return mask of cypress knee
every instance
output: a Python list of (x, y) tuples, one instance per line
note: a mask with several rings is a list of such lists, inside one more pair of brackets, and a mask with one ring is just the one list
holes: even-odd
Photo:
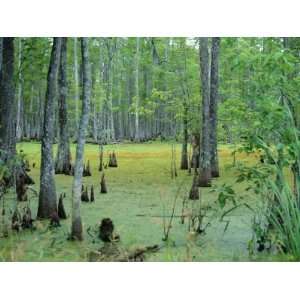
[(101, 179), (100, 185), (101, 187), (101, 191), (100, 189), (101, 193), (107, 193), (107, 190), (105, 178), (105, 174), (103, 173)]
[(67, 219), (67, 216), (64, 208), (63, 201), (63, 194), (61, 194), (59, 198), (58, 209), (58, 217), (61, 219)]
[(90, 197), (90, 202), (94, 202), (95, 201), (94, 194), (94, 189), (92, 184), (91, 188)]
[(199, 198), (199, 190), (198, 186), (197, 177), (195, 173), (193, 180), (193, 182), (189, 195), (189, 199), (192, 200), (198, 200)]

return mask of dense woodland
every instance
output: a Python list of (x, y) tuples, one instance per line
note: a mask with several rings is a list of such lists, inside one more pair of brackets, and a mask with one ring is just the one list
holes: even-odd
[[(162, 253), (172, 252), (167, 258), (173, 260), (234, 260), (237, 243), (242, 248), (240, 260), (300, 260), (300, 39), (274, 37), (246, 38), (213, 37), (189, 38), (160, 37), (62, 38), (20, 38), (2, 37), (0, 41), (0, 198), (2, 202), (0, 252), (2, 260), (13, 260), (8, 244), (18, 245), (18, 239), (44, 241), (61, 240), (61, 248), (55, 250), (56, 255), (67, 245), (76, 252), (83, 243), (87, 247), (80, 258), (70, 256), (70, 260), (166, 260)], [(245, 230), (238, 243), (233, 237), (233, 249), (228, 256), (203, 257), (191, 253), (203, 248), (201, 241), (215, 237), (221, 241), (230, 235), (230, 227)], [(149, 227), (157, 219), (162, 230), (158, 238), (151, 233), (137, 245), (124, 236), (132, 225), (133, 235), (144, 235), (137, 227), (144, 226)], [(141, 207), (140, 197), (155, 209), (144, 215), (139, 211), (132, 218), (129, 213)], [(188, 249), (179, 259), (176, 255), (177, 244)], [(111, 203), (129, 200), (124, 205), (124, 211)], [(139, 246), (134, 249), (121, 251), (119, 245), (123, 241), (125, 247)], [(236, 215), (248, 222), (246, 226), (236, 222)], [(15, 259), (39, 260), (22, 254)], [(83, 225), (94, 217), (93, 213), (100, 213), (88, 226)], [(127, 224), (127, 229), (118, 230), (118, 226)], [(187, 238), (182, 242), (183, 225)], [(101, 196), (111, 200), (101, 204)], [(87, 203), (101, 207), (87, 208)], [(153, 169), (154, 175), (146, 172)], [(146, 200), (152, 194), (154, 199)]]

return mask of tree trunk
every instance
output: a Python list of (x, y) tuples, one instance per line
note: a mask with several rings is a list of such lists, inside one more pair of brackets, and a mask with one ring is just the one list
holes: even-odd
[(109, 124), (109, 129), (110, 133), (109, 140), (114, 141), (115, 141), (115, 130), (114, 126), (113, 109), (113, 81), (112, 66), (110, 66), (109, 82), (109, 97), (108, 95), (109, 103), (109, 110), (108, 114)]
[(135, 88), (136, 92), (135, 107), (135, 136), (134, 138), (136, 142), (139, 142), (140, 138), (139, 127), (139, 55), (140, 41), (138, 36), (136, 39), (136, 57), (135, 76)]
[(30, 99), (29, 112), (27, 118), (27, 136), (30, 140), (32, 138), (32, 134), (33, 112), (33, 103), (34, 91), (34, 87), (32, 84), (31, 89)]
[(55, 183), (54, 178), (54, 174), (53, 151), (52, 147), (54, 131), (55, 104), (56, 92), (57, 78), (59, 67), (60, 56), (61, 50), (62, 38), (54, 38), (53, 43), (49, 67), (47, 79), (47, 87), (45, 100), (44, 113), (43, 135), (41, 145), (41, 163), (40, 186), (38, 210), (37, 214), (38, 218), (48, 218), (57, 212), (57, 200)]
[(106, 122), (106, 130), (107, 132), (106, 137), (107, 141), (114, 141), (115, 139), (114, 119), (113, 116), (113, 101), (112, 97), (113, 89), (113, 69), (112, 67), (114, 54), (115, 52), (115, 48), (113, 44), (113, 39), (111, 38), (105, 38), (105, 43), (107, 50), (107, 60), (105, 64), (105, 75), (106, 99), (106, 117), (107, 115)]
[[(187, 104), (188, 103), (184, 103), (184, 110), (183, 115), (184, 113), (183, 120), (183, 139), (182, 148), (181, 163), (181, 167), (179, 167), (183, 170), (187, 170), (189, 166), (188, 165), (188, 122), (187, 117), (188, 119), (187, 113), (188, 115), (188, 109)], [(184, 101), (186, 102), (186, 100)]]
[(199, 49), (200, 59), (200, 69), (202, 100), (202, 119), (201, 135), (200, 155), (199, 174), (199, 186), (204, 187), (211, 186), (211, 176), (210, 153), (210, 128), (209, 119), (210, 115), (209, 106), (210, 99), (209, 80), (209, 61), (208, 42), (208, 38), (200, 38), (200, 45)]
[(21, 117), (22, 97), (22, 72), (21, 68), (22, 60), (22, 40), (20, 37), (18, 40), (18, 46), (19, 50), (18, 57), (18, 70), (19, 74), (18, 79), (18, 89), (17, 106), (17, 110), (16, 129), (16, 137), (18, 141), (21, 139), (22, 135)]
[(55, 168), (55, 174), (63, 174), (70, 175), (71, 165), (71, 157), (69, 139), (68, 116), (68, 110), (67, 103), (66, 99), (68, 90), (67, 89), (67, 38), (62, 38), (61, 52), (58, 84), (59, 88), (59, 130), (59, 142), (57, 152)]
[(16, 153), (15, 124), (15, 108), (14, 73), (14, 38), (3, 38), (2, 61), (2, 66), (0, 74), (0, 161), (2, 160), (8, 167), (8, 172), (5, 177), (7, 185), (10, 186), (14, 185), (15, 171), (13, 160)]
[(41, 88), (40, 87), (38, 92), (39, 106), (39, 114), (38, 131), (38, 139), (41, 140), (42, 133), (43, 127), (43, 122), (44, 108), (43, 93), (41, 90)]
[(72, 239), (81, 240), (83, 239), (82, 232), (82, 224), (80, 212), (81, 192), (82, 184), (83, 162), (85, 139), (88, 122), (90, 102), (91, 88), (91, 73), (89, 59), (88, 38), (81, 38), (81, 46), (83, 69), (83, 93), (82, 112), (80, 121), (79, 128), (77, 143), (76, 156), (74, 176), (72, 192), (72, 220), (71, 237)]
[(184, 39), (183, 43), (182, 43), (184, 51), (184, 74), (181, 85), (182, 86), (183, 98), (183, 141), (182, 146), (181, 165), (181, 169), (186, 170), (189, 168), (188, 161), (188, 106), (189, 94), (189, 90), (187, 82), (187, 65), (186, 44), (186, 40)]
[(75, 134), (78, 127), (79, 111), (78, 107), (79, 105), (79, 94), (78, 89), (79, 85), (78, 70), (78, 66), (77, 47), (77, 39), (75, 36), (74, 41), (74, 71), (75, 97)]
[(211, 155), (210, 159), (211, 163), (211, 173), (212, 177), (219, 177), (219, 165), (218, 161), (217, 138), (217, 119), (218, 97), (219, 73), (219, 58), (220, 38), (216, 37), (212, 37), (211, 60), (211, 66), (210, 89), (210, 133)]

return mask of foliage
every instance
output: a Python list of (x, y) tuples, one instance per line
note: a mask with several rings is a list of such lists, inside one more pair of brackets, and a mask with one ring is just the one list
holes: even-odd
[[(236, 182), (241, 182), (246, 181), (250, 185), (245, 189), (254, 191), (261, 203), (257, 210), (253, 223), (254, 237), (259, 245), (258, 250), (264, 250), (266, 242), (272, 242), (280, 251), (292, 255), (294, 259), (299, 259), (300, 255), (299, 239), (300, 231), (300, 213), (299, 206), (300, 202), (299, 193), (299, 173), (294, 169), (299, 170), (300, 162), (300, 154), (299, 131), (295, 125), (294, 117), (287, 103), (283, 107), (284, 117), (287, 127), (274, 129), (272, 132), (274, 136), (280, 137), (280, 141), (271, 145), (264, 140), (268, 140), (268, 135), (264, 138), (260, 136), (250, 136), (241, 149), (249, 153), (255, 152), (260, 154), (260, 158), (259, 163), (253, 166), (238, 166), (239, 174)], [(253, 249), (254, 242), (252, 240), (251, 244)], [(294, 179), (292, 182), (291, 177)]]

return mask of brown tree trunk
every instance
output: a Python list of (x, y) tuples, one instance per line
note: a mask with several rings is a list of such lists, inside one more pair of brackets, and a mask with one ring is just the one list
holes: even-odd
[(181, 167), (179, 167), (183, 170), (187, 170), (189, 168), (188, 163), (188, 119), (187, 121), (188, 115), (188, 110), (187, 103), (184, 103), (184, 107), (183, 126), (183, 141), (182, 145), (181, 162)]
[(13, 160), (16, 153), (15, 122), (15, 100), (14, 77), (14, 38), (2, 38), (2, 65), (0, 75), (0, 161), (2, 160), (8, 167), (8, 171), (5, 175), (5, 180), (7, 185), (10, 186), (14, 185), (15, 171)]
[(63, 174), (70, 175), (71, 165), (71, 157), (69, 139), (68, 116), (68, 112), (66, 97), (67, 99), (67, 38), (62, 38), (61, 53), (60, 61), (59, 80), (58, 79), (59, 87), (59, 142), (57, 152), (55, 168), (55, 174)]
[(211, 155), (210, 161), (211, 163), (211, 173), (212, 177), (219, 177), (218, 149), (217, 148), (217, 119), (218, 97), (219, 75), (219, 59), (220, 37), (212, 37), (211, 60), (211, 66), (210, 89), (210, 133)]
[(209, 121), (210, 117), (209, 104), (210, 100), (209, 79), (209, 61), (208, 42), (208, 38), (200, 38), (200, 45), (199, 49), (200, 59), (200, 66), (202, 101), (202, 116), (201, 138), (200, 153), (199, 176), (199, 187), (206, 187), (211, 186), (211, 175), (210, 152), (210, 126)]
[(18, 85), (17, 102), (16, 121), (16, 137), (17, 141), (20, 141), (22, 136), (22, 132), (21, 111), (23, 99), (22, 98), (22, 80), (23, 82), (22, 75), (22, 68), (21, 70), (22, 62), (22, 38), (19, 38), (18, 41), (18, 74), (19, 72), (18, 79)]
[(53, 43), (49, 67), (47, 79), (47, 87), (45, 100), (43, 132), (41, 146), (41, 163), (40, 186), (38, 210), (37, 214), (38, 218), (50, 218), (53, 214), (57, 213), (57, 200), (55, 183), (54, 178), (54, 174), (53, 151), (52, 146), (54, 135), (54, 127), (56, 88), (60, 57), (62, 38), (54, 38)]
[(88, 38), (81, 38), (81, 50), (82, 54), (83, 74), (83, 93), (82, 112), (80, 121), (79, 128), (77, 143), (75, 166), (73, 185), (72, 192), (72, 217), (71, 238), (77, 240), (83, 240), (82, 229), (82, 224), (80, 212), (81, 191), (82, 185), (83, 164), (84, 150), (85, 141), (89, 115), (90, 106), (91, 88), (91, 72), (89, 58), (88, 42)]
[(135, 112), (135, 133), (134, 138), (135, 142), (139, 142), (140, 141), (139, 116), (139, 103), (140, 99), (139, 92), (139, 60), (140, 38), (138, 37), (137, 36), (136, 41), (135, 68)]

